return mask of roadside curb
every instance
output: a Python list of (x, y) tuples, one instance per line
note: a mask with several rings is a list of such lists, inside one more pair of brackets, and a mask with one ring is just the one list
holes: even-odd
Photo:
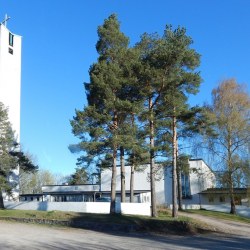
[(141, 226), (136, 225), (126, 224), (113, 224), (105, 223), (87, 222), (70, 220), (66, 221), (56, 220), (41, 219), (35, 218), (25, 218), (5, 217), (0, 217), (0, 220), (12, 221), (24, 223), (29, 223), (47, 225), (63, 226), (77, 228), (88, 229), (98, 231), (115, 231), (120, 232), (118, 231), (127, 232), (133, 232), (142, 230)]

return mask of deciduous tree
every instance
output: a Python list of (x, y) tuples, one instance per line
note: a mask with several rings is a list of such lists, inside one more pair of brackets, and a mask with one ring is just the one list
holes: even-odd
[(25, 194), (38, 193), (42, 193), (42, 186), (47, 185), (52, 185), (56, 184), (54, 176), (50, 171), (41, 169), (34, 172), (22, 172), (20, 178), (20, 193)]
[(234, 179), (235, 175), (239, 169), (243, 169), (244, 164), (242, 165), (239, 160), (235, 162), (235, 159), (244, 159), (248, 151), (247, 148), (250, 137), (250, 98), (244, 86), (240, 84), (234, 79), (228, 79), (221, 82), (218, 87), (213, 89), (212, 94), (212, 104), (209, 108), (208, 117), (213, 123), (212, 127), (216, 134), (216, 137), (210, 137), (210, 149), (214, 155), (218, 157), (225, 171), (225, 177), (224, 179), (228, 188), (231, 202), (231, 209), (229, 213), (236, 214), (234, 191)]

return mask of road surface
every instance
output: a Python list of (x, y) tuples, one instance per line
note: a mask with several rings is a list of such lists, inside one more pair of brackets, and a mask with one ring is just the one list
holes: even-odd
[(73, 250), (84, 249), (124, 249), (137, 250), (141, 249), (145, 250), (150, 249), (169, 249), (173, 250), (178, 249), (228, 249), (250, 249), (250, 237), (217, 234), (213, 234), (190, 236), (179, 236), (167, 235), (163, 236), (138, 233), (108, 233), (96, 232), (88, 230), (59, 227), (51, 227), (40, 225), (18, 223), (14, 222), (0, 221), (0, 250), (11, 249), (11, 250), (30, 249), (50, 249), (48, 250), (57, 249), (69, 249)]

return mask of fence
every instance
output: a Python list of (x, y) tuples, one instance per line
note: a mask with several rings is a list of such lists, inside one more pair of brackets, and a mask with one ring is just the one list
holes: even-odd
[[(37, 202), (33, 201), (21, 202), (11, 202), (7, 201), (9, 202), (4, 202), (6, 209), (29, 210), (52, 211), (56, 210), (61, 211), (67, 211), (87, 213), (95, 213), (108, 214), (110, 211), (110, 202)], [(116, 203), (116, 212), (118, 213), (150, 216), (151, 212), (150, 203)]]

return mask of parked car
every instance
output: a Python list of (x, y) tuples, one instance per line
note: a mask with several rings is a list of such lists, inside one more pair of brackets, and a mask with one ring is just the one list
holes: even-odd
[(100, 198), (96, 198), (96, 202), (111, 202), (111, 199), (108, 197), (98, 197)]

